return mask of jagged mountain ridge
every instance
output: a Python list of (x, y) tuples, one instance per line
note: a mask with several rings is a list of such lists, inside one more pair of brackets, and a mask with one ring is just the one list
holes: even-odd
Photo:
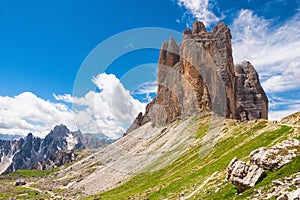
[(196, 21), (193, 26), (193, 30), (187, 30), (183, 31), (183, 36), (182, 43), (178, 45), (172, 37), (169, 42), (162, 43), (158, 64), (158, 85), (157, 96), (148, 104), (144, 115), (140, 113), (126, 133), (127, 134), (132, 131), (150, 121), (152, 125), (157, 127), (168, 124), (177, 119), (185, 119), (191, 116), (196, 115), (203, 111), (208, 110), (227, 118), (236, 119), (244, 121), (256, 119), (268, 119), (268, 99), (263, 89), (260, 84), (258, 75), (251, 63), (246, 61), (238, 65), (234, 65), (232, 54), (231, 35), (230, 30), (224, 23), (220, 23), (214, 28), (212, 32), (208, 32), (202, 22)]
[(32, 133), (29, 133), (26, 137), (15, 140), (0, 140), (0, 173), (9, 173), (19, 169), (47, 169), (57, 167), (76, 160), (79, 154), (75, 151), (87, 148), (98, 148), (110, 144), (114, 141), (100, 134), (83, 134), (79, 131), (72, 132), (64, 125), (58, 125), (43, 139), (38, 137), (34, 137)]
[[(55, 157), (58, 159), (65, 160), (62, 164), (72, 161), (76, 158), (75, 150), (84, 149), (85, 147), (81, 140), (82, 135), (80, 131), (71, 132), (66, 126), (62, 125), (58, 125), (43, 139), (38, 137), (34, 137), (32, 133), (30, 133), (25, 137), (18, 140), (8, 141), (0, 140), (0, 160), (1, 164), (0, 173), (9, 173), (19, 169), (29, 169), (34, 168), (43, 169), (55, 167), (60, 166), (61, 162), (54, 162), (53, 156), (60, 152), (65, 152), (59, 157)], [(73, 159), (67, 160), (65, 159), (66, 156)], [(48, 160), (48, 162), (44, 161)]]

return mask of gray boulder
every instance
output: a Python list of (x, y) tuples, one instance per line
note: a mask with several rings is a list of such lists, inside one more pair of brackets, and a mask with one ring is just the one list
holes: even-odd
[(265, 173), (263, 169), (258, 167), (257, 165), (249, 165), (246, 163), (242, 161), (240, 161), (236, 158), (234, 158), (230, 163), (228, 167), (227, 168), (227, 180), (232, 182), (238, 189), (239, 192), (242, 192), (252, 187), (257, 183), (264, 178), (266, 174)]
[(297, 156), (300, 152), (298, 152), (299, 147), (300, 145), (300, 141), (296, 139), (289, 139), (275, 145), (270, 148), (267, 148), (263, 147), (252, 151), (249, 158), (251, 163), (256, 165), (264, 169), (275, 171), (282, 167), (284, 165), (292, 161), (293, 158)]

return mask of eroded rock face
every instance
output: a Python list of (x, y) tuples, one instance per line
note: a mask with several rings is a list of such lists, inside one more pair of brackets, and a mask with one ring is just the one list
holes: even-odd
[(150, 121), (153, 126), (161, 126), (172, 122), (177, 119), (183, 119), (197, 114), (202, 111), (207, 110), (228, 118), (243, 120), (249, 120), (261, 118), (267, 119), (268, 107), (266, 95), (260, 85), (258, 76), (255, 70), (249, 62), (238, 65), (236, 69), (233, 62), (230, 30), (223, 22), (217, 25), (212, 32), (208, 32), (202, 22), (196, 21), (193, 26), (193, 30), (185, 30), (183, 33), (182, 43), (178, 45), (172, 37), (169, 42), (163, 42), (161, 49), (158, 64), (158, 89), (156, 98), (147, 106), (146, 111), (144, 115), (139, 114), (127, 133)]
[(227, 180), (232, 182), (238, 189), (239, 192), (242, 192), (252, 187), (258, 182), (266, 176), (266, 175), (263, 169), (258, 167), (257, 165), (249, 165), (246, 163), (242, 161), (240, 161), (236, 158), (234, 158), (230, 163), (228, 167), (227, 168)]
[(237, 119), (244, 121), (247, 120), (259, 119), (260, 118), (267, 119), (268, 110), (267, 112), (268, 104), (268, 100), (266, 95), (263, 89), (260, 84), (258, 75), (254, 68), (250, 62), (244, 62), (235, 66), (236, 67), (237, 95)]

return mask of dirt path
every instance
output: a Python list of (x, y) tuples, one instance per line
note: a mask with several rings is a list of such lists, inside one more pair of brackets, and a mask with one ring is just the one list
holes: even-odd
[(195, 190), (186, 197), (181, 198), (181, 200), (186, 200), (192, 197), (204, 187), (210, 180), (214, 178), (214, 176), (219, 172), (217, 171), (215, 172), (209, 177)]

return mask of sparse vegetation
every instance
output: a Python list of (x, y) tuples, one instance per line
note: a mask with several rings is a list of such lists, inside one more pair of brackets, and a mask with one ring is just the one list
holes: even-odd
[[(235, 187), (230, 183), (224, 182), (225, 178), (225, 170), (230, 161), (236, 156), (240, 159), (247, 160), (250, 152), (255, 149), (265, 146), (269, 146), (275, 142), (279, 142), (289, 137), (293, 127), (285, 126), (277, 126), (276, 130), (268, 127), (268, 122), (260, 119), (257, 123), (237, 124), (233, 122), (223, 129), (223, 133), (227, 135), (223, 139), (219, 140), (210, 154), (203, 158), (199, 158), (199, 153), (202, 146), (201, 142), (197, 145), (189, 148), (181, 157), (168, 166), (160, 170), (153, 172), (139, 174), (124, 184), (116, 188), (98, 195), (99, 199), (117, 199), (138, 198), (161, 199), (165, 198), (172, 199), (178, 199), (182, 193), (189, 194), (202, 184), (207, 178), (216, 171), (220, 172), (214, 180), (215, 184), (208, 183), (203, 189), (194, 195), (191, 199), (228, 199), (237, 198), (242, 199), (251, 195), (253, 189), (247, 191), (242, 196), (238, 195)], [(279, 171), (270, 173), (257, 187), (261, 187), (276, 178), (294, 173), (296, 168), (292, 166), (299, 166), (299, 156), (296, 161), (286, 165), (290, 170), (283, 168)], [(200, 139), (204, 136), (208, 129), (208, 125), (201, 125), (197, 131), (196, 138)], [(88, 200), (93, 197), (87, 197)]]
[(13, 182), (1, 182), (0, 185), (0, 198), (3, 199), (8, 199), (11, 197), (16, 197), (16, 199), (49, 199), (50, 197), (50, 195), (46, 193), (42, 193), (38, 192), (35, 190), (27, 188), (21, 186), (15, 187)]
[(18, 170), (9, 174), (8, 176), (12, 178), (23, 178), (38, 177), (42, 177), (47, 176), (54, 173), (59, 171), (61, 169), (57, 168), (51, 168), (53, 169), (45, 170), (38, 170), (34, 169), (30, 170)]
[[(266, 147), (292, 137), (296, 138), (300, 136), (294, 132), (294, 128), (290, 126), (280, 125), (275, 126), (270, 122), (263, 120), (259, 120), (256, 122), (238, 123), (230, 119), (222, 129), (222, 136), (214, 146), (212, 150), (205, 156), (199, 155), (203, 147), (203, 139), (209, 129), (209, 125), (199, 121), (192, 122), (199, 125), (194, 138), (195, 144), (188, 146), (186, 152), (169, 165), (159, 170), (147, 170), (135, 176), (127, 181), (118, 181), (118, 187), (100, 194), (86, 197), (82, 199), (92, 199), (96, 198), (113, 200), (128, 199), (141, 199), (145, 198), (154, 199), (178, 199), (182, 196), (186, 196), (197, 190), (201, 185), (201, 188), (188, 199), (219, 199), (223, 200), (232, 199), (244, 199), (253, 195), (258, 188), (268, 188), (271, 184), (273, 180), (291, 175), (299, 171), (300, 159), (299, 155), (293, 162), (286, 165), (276, 172), (266, 171), (268, 176), (253, 188), (247, 190), (242, 194), (238, 195), (237, 188), (229, 182), (225, 181), (226, 173), (226, 168), (231, 160), (236, 157), (241, 160), (248, 161), (248, 156), (252, 150), (265, 146)], [(30, 199), (47, 198), (47, 194), (37, 194), (36, 191), (21, 187), (14, 187), (12, 182), (3, 182), (8, 192), (1, 192), (0, 197), (5, 199), (11, 196), (23, 195), (24, 199)], [(61, 169), (57, 168), (55, 169), (43, 171), (39, 170), (19, 170), (6, 176), (10, 178), (17, 178), (22, 177), (26, 178), (47, 176)], [(92, 173), (99, 166), (103, 164), (100, 162), (96, 162), (87, 166), (84, 173)], [(65, 190), (54, 189), (52, 192), (59, 195), (63, 194)], [(202, 185), (214, 172), (218, 172), (206, 184)], [(66, 184), (76, 180), (72, 177), (74, 180), (66, 179)], [(79, 193), (68, 194), (78, 197)], [(158, 163), (165, 158), (157, 160)], [(167, 153), (162, 156), (169, 156)], [(154, 169), (156, 164), (153, 163)]]

